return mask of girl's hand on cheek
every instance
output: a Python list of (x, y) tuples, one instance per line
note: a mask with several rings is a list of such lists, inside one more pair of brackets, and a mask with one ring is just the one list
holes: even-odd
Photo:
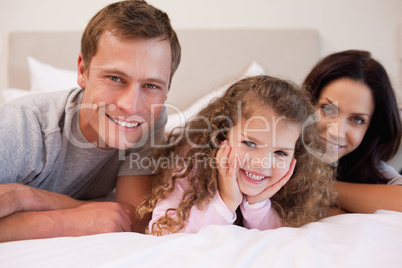
[(234, 213), (243, 200), (243, 195), (239, 188), (237, 180), (237, 176), (239, 169), (238, 164), (238, 160), (233, 157), (233, 159), (229, 159), (229, 155), (231, 149), (227, 141), (224, 141), (217, 153), (218, 170), (219, 188), (219, 193), (223, 201), (231, 212)]
[(261, 193), (255, 196), (246, 196), (247, 200), (249, 204), (253, 204), (261, 202), (270, 198), (276, 193), (288, 182), (294, 171), (295, 166), (296, 164), (296, 160), (292, 158), (288, 172), (280, 179), (276, 182), (262, 191)]

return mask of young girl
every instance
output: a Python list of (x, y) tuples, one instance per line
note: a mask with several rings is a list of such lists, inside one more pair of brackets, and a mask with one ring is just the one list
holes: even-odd
[(270, 229), (282, 226), (300, 226), (324, 217), (333, 200), (333, 172), (330, 167), (306, 152), (305, 145), (319, 151), (318, 133), (312, 123), (303, 129), (303, 124), (313, 113), (313, 109), (304, 95), (290, 83), (279, 79), (267, 76), (258, 76), (243, 79), (231, 86), (222, 97), (216, 99), (201, 111), (180, 130), (172, 131), (168, 139), (169, 146), (157, 152), (157, 158), (161, 163), (158, 167), (159, 180), (154, 188), (151, 196), (139, 209), (140, 216), (152, 211), (153, 216), (149, 226), (149, 233), (157, 235), (179, 232), (196, 232), (206, 226), (214, 224), (224, 225), (235, 223), (249, 228)]
[(335, 187), (338, 194), (338, 205), (343, 209), (332, 213), (350, 212), (372, 213), (379, 209), (385, 209), (402, 211), (402, 187), (396, 185), (402, 183), (402, 176), (396, 172), (393, 168), (385, 163), (393, 157), (397, 151), (401, 140), (401, 123), (395, 94), (386, 71), (382, 65), (371, 57), (371, 53), (364, 51), (350, 50), (332, 54), (321, 60), (312, 70), (305, 80), (304, 86), (312, 95), (311, 101), (321, 113), (321, 120), (319, 124), (322, 138), (327, 144), (327, 162), (337, 164), (337, 182)]

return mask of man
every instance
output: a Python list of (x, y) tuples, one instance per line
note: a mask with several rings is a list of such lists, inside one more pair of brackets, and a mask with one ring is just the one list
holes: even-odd
[[(152, 185), (152, 174), (148, 169), (129, 160), (147, 157), (153, 144), (161, 142), (167, 117), (163, 107), (173, 75), (179, 65), (181, 52), (179, 41), (166, 14), (143, 1), (130, 0), (111, 4), (98, 12), (87, 25), (81, 40), (81, 52), (78, 58), (78, 82), (80, 89), (20, 99), (0, 106), (0, 220), (0, 241), (66, 236), (73, 236), (122, 231), (144, 231), (146, 223), (135, 218), (135, 209)], [(116, 202), (91, 202), (91, 200), (105, 196), (116, 187)]]

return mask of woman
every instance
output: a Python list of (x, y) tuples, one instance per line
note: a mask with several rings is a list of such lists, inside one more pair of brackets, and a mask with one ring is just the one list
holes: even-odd
[(304, 81), (304, 89), (308, 91), (312, 102), (320, 112), (321, 119), (319, 123), (321, 137), (327, 144), (324, 160), (330, 164), (337, 164), (337, 183), (335, 188), (338, 193), (338, 200), (339, 210), (330, 212), (331, 214), (345, 212), (372, 213), (379, 209), (402, 211), (402, 180), (402, 176), (396, 172), (393, 168), (385, 163), (395, 155), (400, 144), (401, 136), (401, 123), (395, 95), (390, 80), (384, 67), (377, 61), (372, 58), (370, 52), (354, 50), (350, 50), (332, 54), (324, 58), (313, 68)]

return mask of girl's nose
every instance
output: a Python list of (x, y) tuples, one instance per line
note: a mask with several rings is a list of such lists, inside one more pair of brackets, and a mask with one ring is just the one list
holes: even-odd
[(272, 172), (272, 169), (276, 167), (275, 166), (279, 164), (277, 159), (276, 159), (271, 151), (266, 151), (254, 156), (252, 160), (253, 170), (265, 175), (266, 176), (271, 176)]

